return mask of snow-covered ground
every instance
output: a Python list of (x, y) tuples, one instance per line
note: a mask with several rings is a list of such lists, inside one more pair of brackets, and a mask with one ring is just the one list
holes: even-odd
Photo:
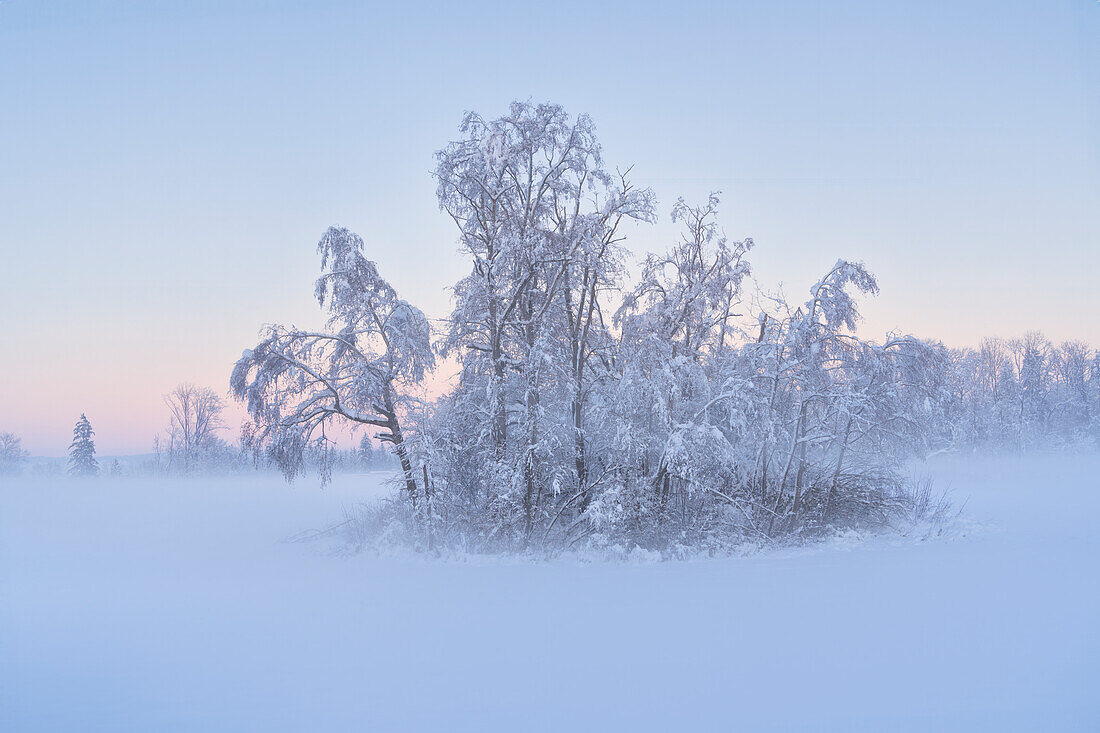
[(281, 542), (300, 531), (333, 523), (362, 493), (377, 493), (377, 477), (342, 476), (324, 493), (310, 480), (291, 487), (274, 478), (147, 482), (10, 479), (0, 483), (0, 731), (756, 730), (917, 731), (1100, 731), (1100, 458), (1033, 457), (1000, 459), (939, 458), (924, 468), (966, 504), (970, 531), (925, 542), (878, 540), (735, 559), (631, 564), (335, 557), (321, 545)]

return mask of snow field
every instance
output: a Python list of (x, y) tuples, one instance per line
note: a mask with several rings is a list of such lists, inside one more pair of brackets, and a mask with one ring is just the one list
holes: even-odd
[(309, 479), (289, 487), (276, 477), (183, 481), (7, 479), (0, 483), (0, 731), (620, 730), (1089, 731), (1100, 729), (1100, 586), (1097, 582), (1100, 457), (942, 458), (916, 468), (967, 501), (963, 529), (928, 541), (883, 537), (739, 558), (626, 564), (470, 558), (442, 561), (415, 557), (335, 556), (324, 543), (285, 543), (285, 538), (341, 520), (343, 508), (383, 492), (380, 475), (340, 476), (323, 492)]

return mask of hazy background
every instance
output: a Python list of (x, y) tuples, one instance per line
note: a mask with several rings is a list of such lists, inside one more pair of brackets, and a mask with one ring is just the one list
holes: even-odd
[(782, 284), (797, 299), (837, 257), (863, 260), (879, 276), (882, 294), (865, 305), (867, 335), (897, 329), (961, 346), (1041, 327), (1053, 340), (1078, 337), (1100, 345), (1097, 273), (1100, 269), (1100, 6), (1097, 2), (797, 3), (541, 3), (370, 4), (346, 2), (64, 2), (3, 0), (0, 17), (0, 429), (16, 431), (34, 454), (62, 455), (81, 410), (94, 422), (100, 454), (146, 452), (167, 419), (160, 396), (182, 380), (226, 390), (230, 366), (266, 322), (316, 323), (314, 244), (327, 225), (344, 225), (362, 234), (383, 274), (433, 318), (448, 313), (448, 286), (465, 273), (452, 226), (435, 204), (432, 153), (455, 136), (463, 109), (498, 116), (513, 98), (554, 101), (594, 117), (610, 165), (635, 165), (635, 182), (655, 188), (663, 222), (632, 232), (634, 252), (662, 247), (675, 236), (666, 214), (679, 194), (698, 201), (711, 189), (724, 190), (723, 223), (728, 236), (756, 238), (751, 260), (762, 285)]

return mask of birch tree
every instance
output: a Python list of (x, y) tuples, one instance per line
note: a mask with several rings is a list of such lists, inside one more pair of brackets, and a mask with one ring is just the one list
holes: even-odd
[(377, 430), (377, 437), (390, 446), (400, 463), (408, 497), (415, 504), (423, 495), (407, 448), (402, 416), (416, 386), (434, 366), (430, 325), (421, 311), (400, 298), (392, 286), (379, 275), (376, 265), (363, 255), (363, 239), (344, 228), (329, 228), (318, 243), (322, 273), (315, 286), (316, 299), (329, 315), (326, 330), (312, 331), (278, 325), (265, 328), (257, 345), (245, 351), (232, 372), (231, 389), (236, 398), (244, 402), (262, 438), (269, 441), (271, 453), (289, 478), (298, 472), (306, 445), (327, 443), (326, 426), (334, 422)]
[[(559, 391), (563, 384), (558, 357), (568, 354), (572, 375), (573, 452), (578, 484), (584, 481), (583, 403), (586, 365), (592, 350), (593, 321), (603, 317), (597, 302), (601, 288), (609, 284), (620, 239), (619, 226), (626, 219), (651, 220), (652, 193), (634, 188), (623, 173), (613, 178), (604, 168), (592, 120), (583, 114), (573, 120), (559, 105), (514, 102), (506, 116), (491, 120), (468, 112), (460, 128), (462, 137), (436, 154), (439, 206), (455, 221), (463, 250), (472, 259), (471, 273), (455, 287), (455, 307), (442, 350), (462, 360), (459, 395), (475, 395), (486, 403), (485, 421), (470, 426), (467, 456), (482, 461), (482, 498), (508, 516), (514, 503), (521, 506), (524, 541), (529, 538), (544, 490), (562, 478), (550, 456), (561, 444), (553, 433), (560, 425), (559, 409), (546, 400), (546, 390)], [(511, 426), (520, 427), (519, 436), (511, 436)]]

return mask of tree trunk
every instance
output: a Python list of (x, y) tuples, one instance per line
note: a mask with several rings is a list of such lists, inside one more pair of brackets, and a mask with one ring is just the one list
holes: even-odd
[(434, 540), (433, 521), (432, 513), (433, 509), (432, 502), (431, 485), (429, 480), (427, 463), (422, 464), (424, 488), (426, 521), (427, 528), (428, 546), (429, 551), (434, 551)]
[(832, 505), (835, 497), (839, 476), (846, 453), (850, 432), (852, 425), (852, 418), (848, 417), (840, 452), (838, 457), (837, 464), (832, 477), (822, 517), (822, 525), (827, 524), (829, 518)]
[(496, 285), (493, 270), (494, 248), (490, 243), (487, 255), (488, 267), (486, 278), (488, 302), (490, 353), (492, 369), (490, 392), (490, 406), (492, 423), (490, 428), (494, 461), (503, 461), (506, 453), (507, 431), (507, 421), (504, 389), (505, 381), (505, 366), (502, 347), (503, 325), (500, 321), (500, 307), (495, 293)]
[(386, 417), (390, 434), (389, 441), (393, 447), (394, 452), (397, 456), (401, 465), (406, 484), (406, 490), (414, 507), (418, 506), (418, 490), (416, 479), (406, 447), (393, 402), (392, 393), (388, 384), (383, 387), (383, 398)]
[(525, 478), (524, 511), (525, 516), (524, 547), (528, 546), (533, 526), (536, 473), (536, 457), (535, 452), (538, 441), (538, 410), (540, 398), (538, 384), (538, 363), (534, 355), (537, 338), (535, 325), (531, 322), (533, 309), (529, 300), (524, 303), (522, 311), (526, 323), (525, 332), (528, 354), (526, 369), (527, 373), (526, 417), (528, 429), (525, 455)]
[(493, 446), (494, 459), (499, 462), (504, 460), (506, 452), (507, 434), (507, 421), (504, 389), (505, 381), (505, 364), (503, 358), (500, 332), (498, 330), (492, 335), (491, 352), (493, 367), (490, 399), (491, 403), (492, 419), (491, 437)]

